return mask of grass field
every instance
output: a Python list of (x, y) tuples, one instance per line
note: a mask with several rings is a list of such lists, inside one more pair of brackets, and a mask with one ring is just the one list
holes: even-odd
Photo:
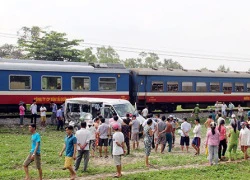
[[(24, 173), (22, 165), (26, 157), (29, 153), (30, 147), (30, 135), (27, 127), (22, 128), (15, 126), (10, 128), (4, 127), (0, 127), (0, 157), (0, 180), (5, 179), (18, 180), (24, 178)], [(63, 144), (63, 139), (66, 133), (56, 131), (50, 127), (45, 131), (37, 130), (41, 135), (42, 140), (41, 149), (43, 175), (45, 179), (60, 178), (67, 178), (69, 175), (68, 171), (63, 171), (62, 169), (64, 162), (64, 158), (58, 156)], [(207, 163), (206, 155), (194, 156), (193, 154), (193, 150), (189, 153), (181, 153), (179, 146), (176, 146), (172, 153), (161, 154), (152, 152), (150, 158), (150, 162), (156, 169), (160, 169), (162, 167), (173, 167), (186, 165), (197, 166)], [(114, 173), (115, 169), (111, 158), (106, 159), (104, 158), (92, 158), (89, 163), (88, 172), (84, 173), (78, 170), (78, 175), (79, 177), (97, 174)], [(134, 151), (129, 155), (122, 158), (123, 166), (123, 171), (128, 172), (145, 169), (144, 162), (144, 153), (143, 148), (140, 150)], [(236, 167), (233, 163), (229, 165), (221, 165), (217, 167), (205, 167), (200, 169), (188, 169), (188, 178), (196, 177), (195, 174), (204, 171), (204, 177), (209, 177), (209, 172), (214, 177), (224, 170), (230, 175), (229, 170)], [(175, 177), (182, 177), (182, 173), (187, 170), (181, 170), (174, 170), (158, 172), (157, 176), (152, 173), (135, 174), (124, 177), (124, 179), (148, 179), (149, 177), (156, 178), (171, 177), (166, 175), (172, 174)], [(35, 179), (39, 177), (33, 163), (30, 167), (30, 173), (32, 178)], [(237, 165), (242, 166), (249, 166), (249, 162), (245, 162)], [(243, 157), (242, 153), (238, 152), (239, 158)], [(239, 172), (245, 172), (243, 167), (240, 170)], [(203, 129), (203, 134), (206, 132)], [(143, 147), (142, 142), (140, 147)], [(235, 172), (235, 169), (231, 170)], [(216, 171), (213, 174), (212, 171)]]

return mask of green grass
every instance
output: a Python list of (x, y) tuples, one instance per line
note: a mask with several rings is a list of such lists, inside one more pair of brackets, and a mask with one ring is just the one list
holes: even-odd
[(192, 168), (188, 168), (171, 170), (156, 171), (140, 173), (135, 174), (125, 175), (121, 178), (120, 179), (124, 180), (129, 179), (138, 180), (151, 179), (149, 180), (162, 179), (179, 179), (192, 180), (196, 179), (200, 180), (205, 179), (238, 179), (245, 180), (249, 179), (250, 173), (249, 168), (250, 164), (249, 160), (244, 162), (238, 163), (224, 164), (216, 166), (202, 167), (196, 166)]
[[(18, 127), (13, 127), (9, 128), (5, 127), (0, 127), (0, 165), (0, 179), (13, 180), (18, 180), (24, 178), (23, 162), (29, 153), (30, 149), (30, 140), (31, 136), (27, 127), (22, 128)], [(56, 131), (50, 127), (45, 131), (37, 130), (41, 135), (42, 140), (41, 147), (41, 151), (43, 175), (45, 179), (56, 178), (65, 178), (69, 177), (69, 172), (61, 170), (64, 164), (64, 157), (59, 157), (58, 155), (62, 147), (65, 133)], [(194, 157), (192, 153), (181, 153), (179, 147), (176, 147), (172, 153), (161, 154), (152, 152), (150, 156), (150, 163), (154, 165), (157, 168), (166, 167), (172, 167), (191, 164), (199, 165), (207, 162), (205, 155)], [(108, 173), (112, 173), (116, 171), (112, 159), (106, 159), (92, 158), (89, 163), (88, 172), (86, 173), (78, 172), (78, 177), (97, 174)], [(132, 151), (130, 155), (122, 158), (123, 170), (129, 172), (135, 170), (141, 170), (145, 168), (144, 163), (144, 150), (141, 149), (136, 151)], [(33, 162), (29, 167), (32, 178), (38, 178), (38, 174)], [(203, 138), (206, 131), (203, 127)], [(141, 148), (144, 146), (140, 143)], [(241, 155), (243, 157), (242, 152)]]

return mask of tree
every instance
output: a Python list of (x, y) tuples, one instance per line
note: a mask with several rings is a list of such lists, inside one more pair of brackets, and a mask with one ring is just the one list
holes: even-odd
[(149, 68), (157, 67), (162, 64), (159, 62), (159, 58), (157, 54), (153, 53), (148, 53), (148, 55), (145, 59), (145, 63), (144, 63), (146, 68), (147, 66), (148, 68), (151, 67)]
[(100, 63), (120, 63), (120, 61), (118, 53), (110, 46), (107, 47), (107, 48), (103, 46), (104, 47), (98, 47), (97, 50), (97, 54), (96, 54), (98, 59)]
[(87, 48), (83, 50), (82, 49), (82, 54), (83, 56), (81, 60), (82, 62), (86, 62), (91, 63), (97, 62), (97, 59), (95, 55), (93, 54), (92, 49), (93, 48)]
[(23, 27), (19, 33), (20, 34), (20, 38), (18, 40), (18, 44), (20, 48), (24, 50), (27, 53), (25, 54), (26, 58), (41, 60), (60, 61), (66, 60), (69, 61), (81, 61), (82, 59), (83, 52), (81, 50), (74, 48), (74, 47), (78, 46), (81, 41), (82, 43), (82, 40), (68, 40), (65, 33), (61, 33), (54, 31), (46, 32), (48, 31), (42, 31), (40, 27), (33, 26), (32, 28), (24, 27)]
[(216, 69), (219, 71), (226, 72), (230, 71), (230, 70), (229, 66), (227, 69), (225, 66), (226, 65), (221, 65)]
[(199, 70), (203, 71), (208, 71), (208, 68), (206, 67), (204, 67)]
[(162, 65), (163, 68), (168, 68), (179, 69), (183, 69), (183, 66), (179, 63), (176, 61), (171, 60), (173, 59), (164, 59), (164, 61)]
[(1, 46), (0, 49), (0, 57), (2, 58), (17, 59), (21, 59), (23, 56), (22, 51), (17, 47), (11, 44), (5, 44)]

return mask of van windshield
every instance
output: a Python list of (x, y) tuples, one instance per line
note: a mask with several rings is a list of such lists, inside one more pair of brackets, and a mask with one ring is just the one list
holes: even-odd
[(135, 113), (135, 109), (134, 108), (130, 103), (125, 103), (127, 104), (114, 104), (113, 106), (115, 110), (120, 117), (126, 117), (127, 112), (128, 113), (132, 114)]

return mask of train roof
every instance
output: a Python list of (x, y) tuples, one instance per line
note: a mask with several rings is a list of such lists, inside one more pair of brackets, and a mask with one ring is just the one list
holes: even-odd
[(221, 71), (205, 70), (191, 70), (181, 69), (163, 68), (153, 68), (155, 69), (149, 68), (133, 68), (130, 70), (138, 75), (161, 76), (183, 76), (202, 77), (223, 77), (242, 78), (250, 78), (250, 72), (232, 71), (225, 72)]
[(67, 104), (68, 103), (77, 103), (75, 104), (82, 103), (104, 103), (113, 104), (111, 105), (116, 104), (120, 104), (129, 103), (129, 101), (123, 99), (119, 99), (103, 98), (90, 98), (81, 97), (77, 98), (72, 98), (66, 99), (65, 103)]
[(53, 61), (32, 60), (25, 60), (5, 59), (0, 59), (0, 70), (8, 70), (29, 71), (39, 71), (60, 72), (82, 72), (103, 73), (129, 73), (129, 70), (125, 68), (123, 64), (112, 64), (96, 63), (88, 64), (90, 63), (80, 62), (73, 62)]

